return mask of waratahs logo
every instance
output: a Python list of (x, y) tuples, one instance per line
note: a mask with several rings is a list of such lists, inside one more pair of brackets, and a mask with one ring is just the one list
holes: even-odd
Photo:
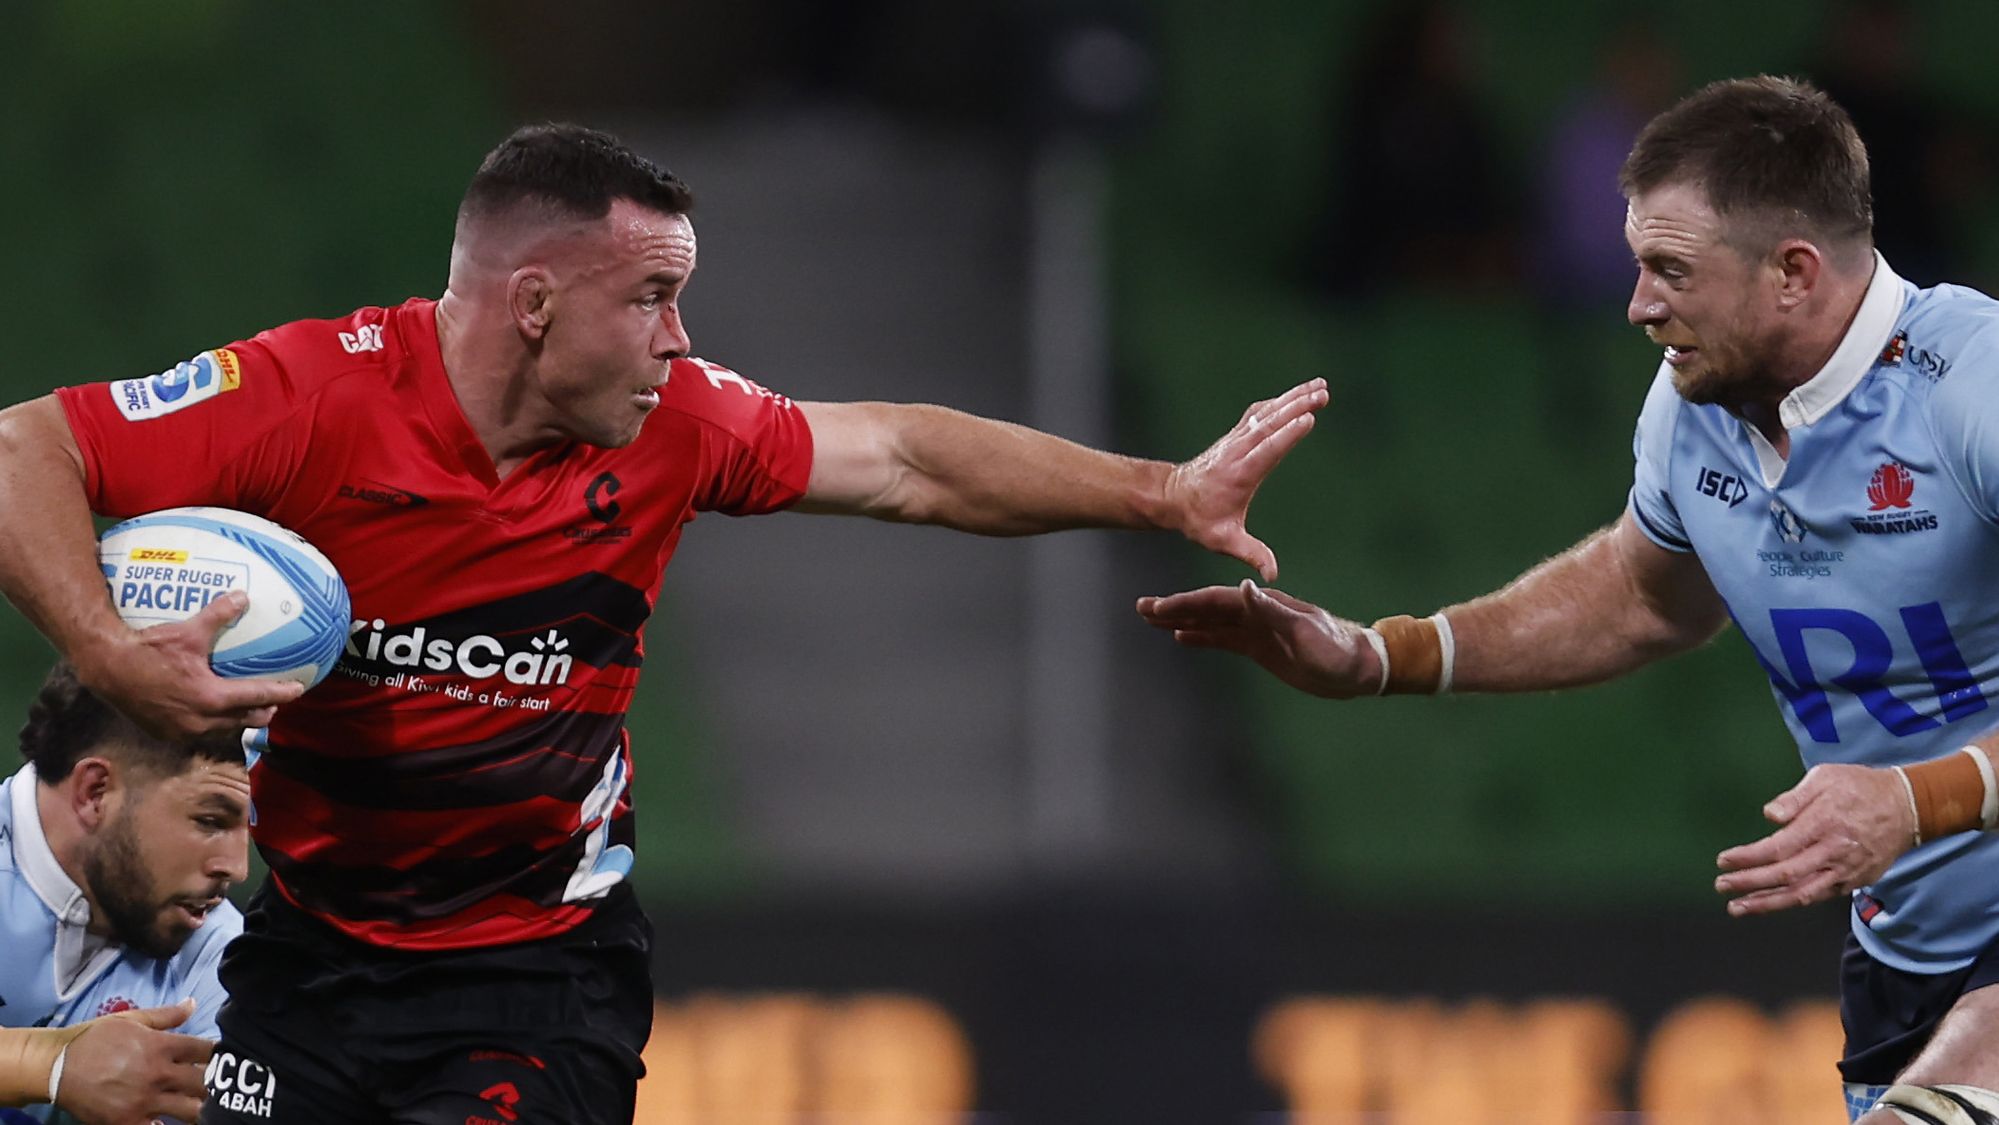
[(1915, 486), (1915, 477), (1911, 470), (1896, 461), (1884, 462), (1874, 471), (1866, 488), (1866, 494), (1870, 505), (1869, 514), (1848, 520), (1854, 530), (1863, 534), (1876, 535), (1898, 534), (1933, 530), (1938, 527), (1938, 515), (1926, 510), (1910, 510)]
[(1878, 512), (1890, 508), (1909, 509), (1914, 489), (1914, 477), (1906, 467), (1892, 461), (1883, 464), (1875, 470), (1865, 491), (1870, 502), (1869, 511)]

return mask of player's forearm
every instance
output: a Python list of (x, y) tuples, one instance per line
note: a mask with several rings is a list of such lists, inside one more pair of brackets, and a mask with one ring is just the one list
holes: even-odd
[(1546, 690), (1601, 682), (1710, 640), (1727, 620), (1712, 590), (1684, 574), (1657, 574), (1656, 560), (1635, 558), (1628, 528), (1613, 524), (1533, 569), (1495, 593), (1445, 610), (1456, 644), (1453, 690), (1496, 692)]
[(51, 1078), (55, 1063), (65, 1046), (82, 1032), (83, 1025), (61, 1028), (0, 1028), (0, 1105), (14, 1108), (50, 1102)]
[(891, 484), (866, 507), (866, 515), (902, 522), (934, 524), (979, 534), (1009, 536), (1085, 527), (1146, 529), (1169, 523), (1163, 497), (1172, 466), (1098, 451), (1024, 426), (987, 419), (936, 406), (881, 405), (876, 422), (888, 428), (900, 468)]
[(83, 469), (59, 406), (52, 395), (0, 411), (0, 529), (0, 592), (62, 652), (85, 663), (90, 653), (129, 634), (110, 604), (96, 559), (96, 537), (84, 485)]

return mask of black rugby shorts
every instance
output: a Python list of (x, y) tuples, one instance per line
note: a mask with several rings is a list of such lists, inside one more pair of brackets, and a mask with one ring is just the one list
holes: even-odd
[(254, 895), (242, 935), (226, 951), (220, 972), (231, 997), (218, 1016), (222, 1036), (207, 1071), (203, 1125), (631, 1125), (641, 1053), (651, 1029), (650, 928), (629, 887), (619, 886), (586, 924), (557, 938), (473, 951), (418, 953), (377, 948), (348, 938), (291, 905), (267, 883)]
[(1841, 969), (1841, 1014), (1846, 1036), (1845, 1055), (1838, 1065), (1844, 1082), (1884, 1086), (1894, 1083), (1898, 1074), (1915, 1058), (1952, 1006), (1965, 994), (1999, 982), (1999, 939), (1987, 947), (1971, 965), (1953, 972), (1930, 975), (1897, 970), (1870, 957), (1849, 931), (1846, 940)]

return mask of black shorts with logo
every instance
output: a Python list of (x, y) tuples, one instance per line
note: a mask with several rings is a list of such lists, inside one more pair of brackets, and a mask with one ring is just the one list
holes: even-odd
[(630, 1125), (651, 1023), (650, 927), (628, 886), (616, 887), (587, 923), (557, 938), (486, 949), (448, 952), (404, 952), (356, 942), (293, 906), (267, 882), (252, 899), (243, 934), (226, 950), (219, 974), (231, 997), (218, 1016), (222, 1038), (207, 1070), (203, 1125)]
[(1838, 1065), (1844, 1082), (1889, 1086), (1928, 1042), (1943, 1018), (1962, 995), (1999, 982), (1999, 939), (1992, 942), (1969, 966), (1945, 974), (1920, 974), (1892, 968), (1870, 957), (1849, 932), (1841, 965), (1841, 1015), (1846, 1037), (1845, 1056)]

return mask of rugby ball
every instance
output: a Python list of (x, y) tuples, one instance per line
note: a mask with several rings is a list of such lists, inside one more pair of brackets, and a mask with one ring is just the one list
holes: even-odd
[(125, 622), (137, 629), (186, 619), (229, 590), (246, 590), (251, 601), (243, 616), (217, 636), (210, 665), (220, 676), (296, 680), (311, 688), (331, 672), (345, 644), (351, 617), (348, 590), (334, 566), (306, 540), (275, 523), (245, 512), (213, 507), (183, 507), (144, 514), (111, 527), (100, 538), (100, 562), (115, 606)]

